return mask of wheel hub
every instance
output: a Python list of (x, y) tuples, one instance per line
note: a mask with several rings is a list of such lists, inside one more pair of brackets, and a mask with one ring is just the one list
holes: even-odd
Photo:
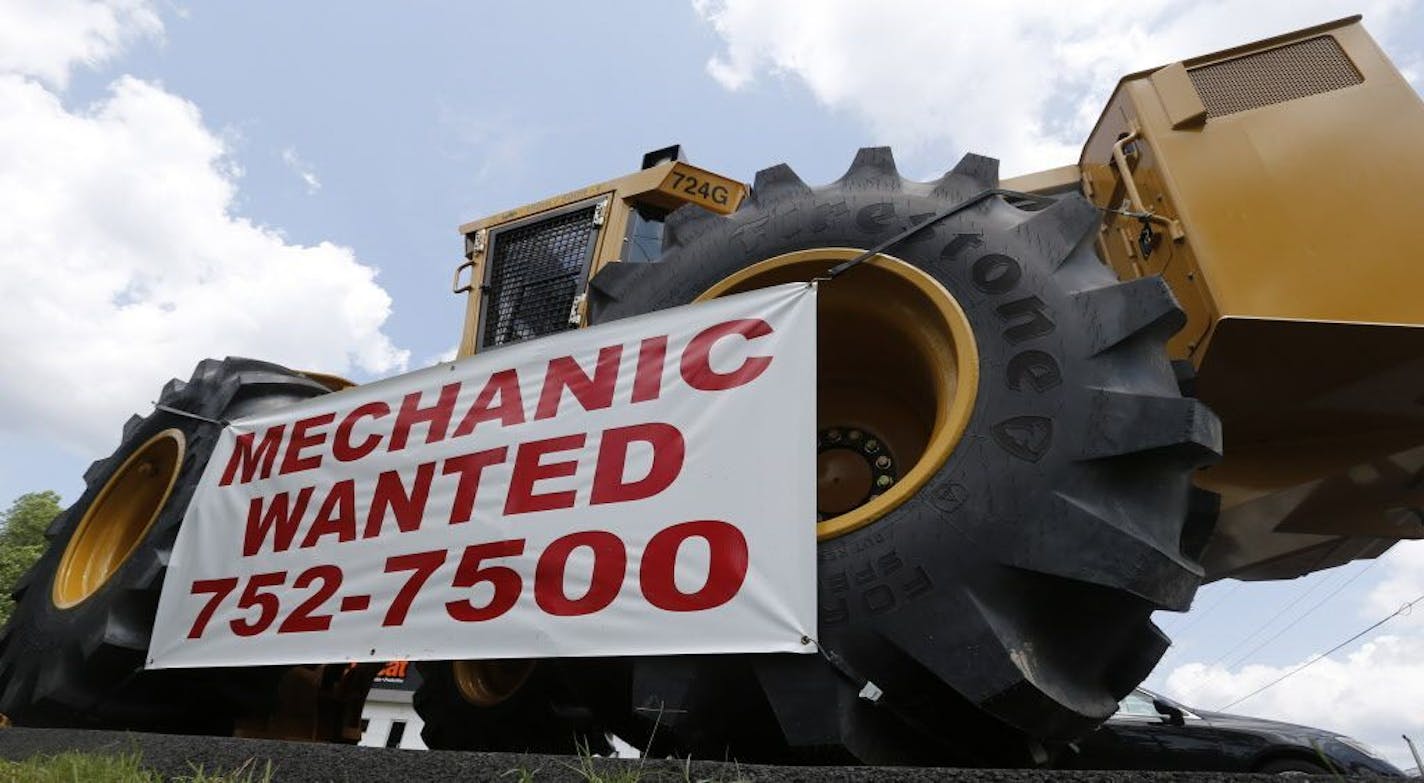
[(817, 442), (818, 460), (818, 520), (823, 521), (828, 518), (845, 513), (868, 502), (888, 490), (898, 478), (893, 458), (886, 452), (883, 440), (872, 433), (853, 427), (830, 427), (819, 430)]
[(57, 608), (66, 609), (82, 603), (104, 586), (127, 560), (147, 534), (171, 495), (182, 465), (186, 440), (179, 429), (167, 429), (154, 436), (134, 451), (110, 477), (84, 515), (66, 547), (53, 581), (52, 600)]
[[(866, 526), (913, 496), (948, 459), (968, 424), (978, 389), (978, 356), (971, 326), (961, 307), (938, 281), (909, 263), (881, 254), (866, 261), (819, 287), (817, 309), (818, 539), (827, 540)], [(784, 254), (752, 265), (720, 281), (697, 298), (701, 301), (790, 282), (804, 282), (863, 252), (853, 248), (820, 248)]]
[(456, 686), (461, 696), (468, 702), (477, 706), (488, 707), (501, 703), (511, 697), (528, 679), (536, 664), (536, 659), (497, 659), (493, 660), (465, 660), (453, 662), (451, 666)]

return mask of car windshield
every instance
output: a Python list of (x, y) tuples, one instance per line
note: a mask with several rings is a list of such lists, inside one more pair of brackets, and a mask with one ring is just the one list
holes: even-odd
[(1153, 697), (1144, 692), (1135, 690), (1120, 701), (1118, 715), (1160, 717), (1153, 704)]

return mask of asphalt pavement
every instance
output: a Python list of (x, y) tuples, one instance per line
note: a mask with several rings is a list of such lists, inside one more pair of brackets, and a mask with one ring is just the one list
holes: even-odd
[[(143, 765), (169, 777), (191, 776), (198, 767), (209, 772), (234, 770), (246, 764), (262, 771), (270, 761), (273, 781), (355, 783), (438, 781), (578, 782), (605, 779), (625, 770), (639, 770), (638, 783), (661, 781), (688, 783), (790, 783), (802, 781), (860, 783), (947, 781), (992, 781), (998, 783), (1121, 783), (1128, 781), (1191, 783), (1233, 783), (1278, 780), (1272, 776), (1211, 773), (1080, 772), (1029, 770), (975, 770), (930, 768), (788, 767), (666, 760), (580, 759), (575, 757), (440, 751), (420, 751), (281, 741), (61, 729), (0, 728), (0, 758), (19, 760), (71, 750), (106, 753), (140, 753)], [(1340, 780), (1323, 775), (1319, 780)]]

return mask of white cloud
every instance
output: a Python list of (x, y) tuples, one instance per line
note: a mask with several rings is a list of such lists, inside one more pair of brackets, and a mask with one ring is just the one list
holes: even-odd
[(161, 35), (162, 25), (158, 15), (146, 0), (0, 0), (0, 72), (19, 74), (38, 78), (61, 88), (67, 83), (71, 69), (80, 65), (96, 65), (116, 54), (126, 43), (140, 37)]
[(428, 356), (421, 366), (431, 366), (442, 363), (454, 361), (458, 353), (459, 344), (455, 343), (438, 353)]
[(1145, 0), (1124, 14), (1121, 3), (1098, 2), (1006, 4), (989, 0), (948, 3), (937, 0), (778, 0), (693, 0), (694, 7), (722, 38), (726, 48), (707, 63), (708, 74), (729, 90), (743, 89), (765, 74), (799, 78), (826, 107), (859, 116), (882, 142), (896, 146), (901, 160), (942, 167), (947, 154), (969, 150), (1001, 158), (1005, 173), (1028, 172), (1075, 162), (1081, 145), (1118, 78), (1127, 73), (1362, 11), (1373, 34), (1384, 39), (1418, 0), (1365, 0), (1347, 7), (1333, 0), (1267, 0), (1249, 3), (1218, 0), (1187, 4)]
[[(1317, 660), (1308, 667), (1226, 711), (1315, 726), (1367, 741), (1404, 769), (1414, 764), (1399, 735), (1408, 734), (1418, 742), (1424, 735), (1424, 656), (1424, 603), (1391, 619), (1363, 641), (1328, 658)], [(1221, 664), (1189, 663), (1174, 667), (1165, 679), (1165, 689), (1171, 696), (1204, 709), (1218, 709), (1319, 657), (1319, 652), (1283, 666), (1249, 665), (1234, 669)], [(1424, 541), (1401, 542), (1380, 559), (1381, 576), (1355, 609), (1360, 629), (1384, 618), (1424, 594)], [(1343, 639), (1319, 639), (1321, 652)]]
[(321, 184), (312, 166), (298, 155), (293, 147), (286, 147), (281, 154), (281, 158), (284, 164), (303, 181), (309, 194), (313, 194), (320, 190)]
[[(1321, 660), (1228, 711), (1317, 727), (1361, 739), (1383, 752), (1392, 762), (1406, 768), (1413, 764), (1399, 736), (1403, 733), (1419, 740), (1424, 734), (1424, 637), (1383, 634), (1369, 640), (1353, 652)], [(1167, 693), (1185, 703), (1207, 709), (1217, 709), (1291, 671), (1305, 660), (1281, 667), (1249, 665), (1235, 672), (1218, 665), (1192, 663), (1177, 667), (1166, 679)]]
[(288, 243), (278, 232), (234, 214), (237, 170), (222, 139), (204, 125), (197, 106), (157, 86), (128, 76), (115, 80), (105, 98), (80, 109), (66, 106), (61, 92), (35, 79), (60, 84), (69, 67), (103, 58), (138, 33), (153, 33), (157, 18), (147, 6), (124, 3), (72, 13), (68, 29), (50, 21), (38, 23), (30, 5), (0, 4), (0, 30), (22, 39), (28, 29), (68, 45), (62, 52), (7, 53), (0, 75), (0, 286), (7, 294), (0, 316), (0, 345), (8, 346), (0, 386), (0, 432), (39, 435), (90, 453), (110, 448), (118, 424), (152, 400), (163, 381), (172, 376), (186, 377), (199, 358), (243, 354), (322, 371), (383, 373), (404, 368), (408, 358), (382, 331), (391, 303), (371, 267), (361, 264), (350, 249), (326, 242), (308, 246)]

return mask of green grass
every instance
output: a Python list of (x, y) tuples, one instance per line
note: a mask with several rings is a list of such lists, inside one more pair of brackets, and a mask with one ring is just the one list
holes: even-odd
[[(681, 769), (674, 771), (663, 769), (652, 770), (645, 768), (646, 754), (638, 759), (636, 764), (610, 770), (600, 770), (587, 743), (579, 743), (576, 762), (556, 761), (558, 765), (578, 775), (586, 783), (751, 783), (750, 779), (742, 775), (740, 765), (734, 763), (734, 777), (726, 780), (692, 777), (691, 756), (685, 760)], [(513, 783), (537, 783), (540, 769), (517, 768), (507, 771), (503, 776)]]
[(272, 772), (270, 763), (259, 769), (253, 762), (244, 763), (236, 770), (224, 773), (210, 773), (197, 766), (188, 774), (175, 777), (165, 777), (142, 767), (138, 753), (114, 755), (70, 752), (49, 756), (35, 756), (20, 762), (0, 760), (0, 783), (270, 783)]

